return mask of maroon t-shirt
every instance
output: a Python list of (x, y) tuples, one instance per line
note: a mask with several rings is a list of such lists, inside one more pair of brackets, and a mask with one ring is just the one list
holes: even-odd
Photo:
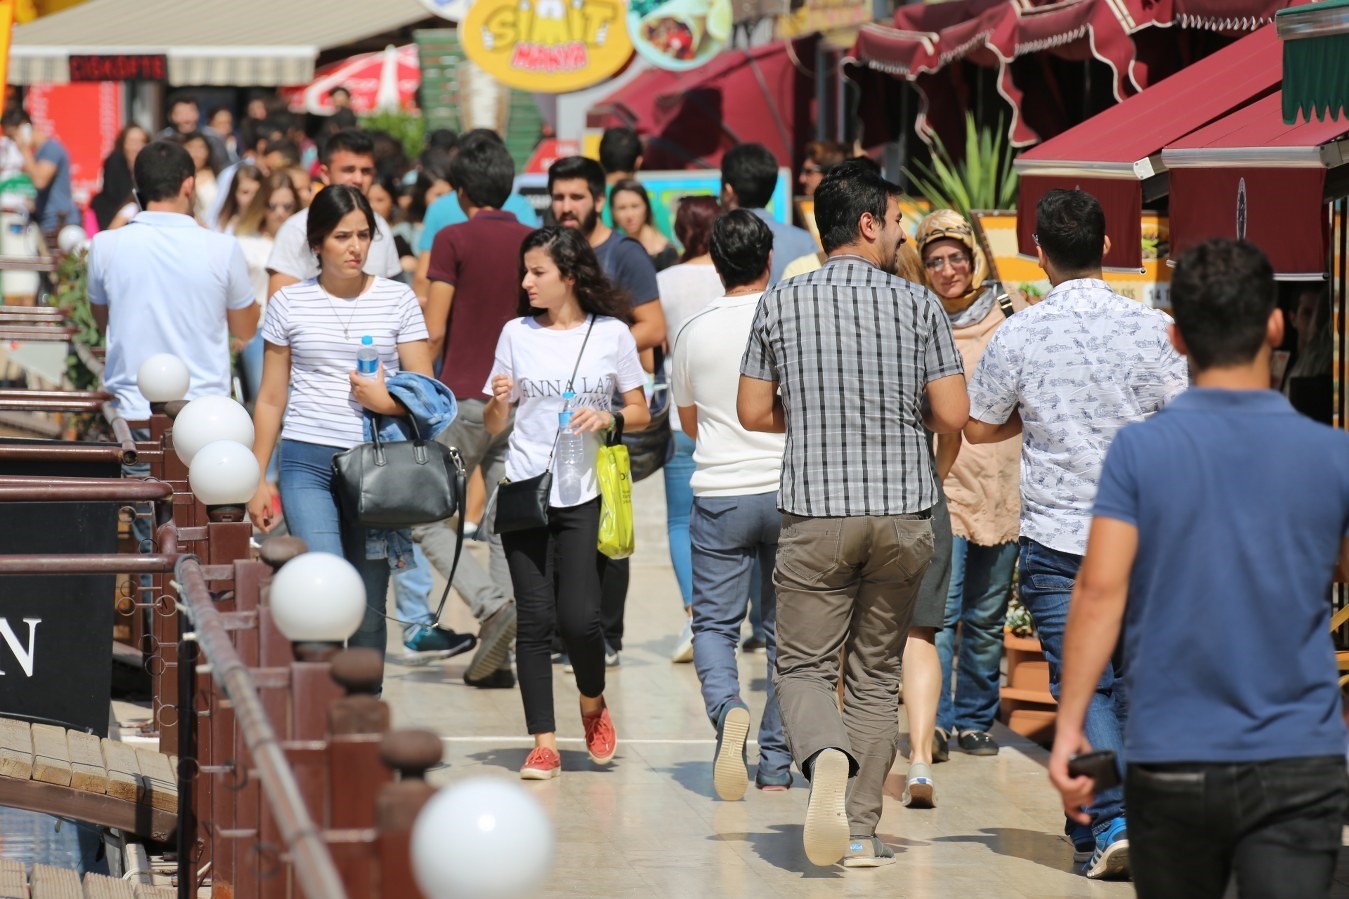
[(447, 283), (455, 287), (447, 324), (443, 364), (439, 379), (459, 398), (483, 398), (482, 388), (491, 372), (497, 340), (505, 323), (517, 316), (520, 288), (521, 244), (532, 229), (519, 223), (513, 213), (495, 210), (480, 210), (466, 222), (444, 227), (433, 239), (428, 272), (429, 280)]

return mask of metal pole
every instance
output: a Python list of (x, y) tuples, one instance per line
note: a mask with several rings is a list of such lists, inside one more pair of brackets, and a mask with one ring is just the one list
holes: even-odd
[[(197, 728), (194, 687), (195, 681), (197, 650), (196, 643), (188, 638), (186, 617), (178, 614), (179, 635), (177, 665), (178, 681), (178, 756), (179, 760), (178, 785), (178, 899), (195, 899), (197, 892), (196, 860), (197, 824), (194, 812), (195, 773), (198, 767)], [(185, 777), (184, 770), (191, 770), (191, 774)], [(185, 766), (182, 760), (191, 760)]]
[(309, 815), (287, 757), (261, 703), (250, 674), (230, 640), (219, 612), (215, 609), (199, 562), (193, 557), (181, 557), (175, 569), (180, 595), (194, 626), (196, 642), (214, 678), (232, 704), (236, 725), (242, 733), (265, 796), (290, 853), (297, 882), (310, 899), (344, 899), (348, 895), (321, 833)]

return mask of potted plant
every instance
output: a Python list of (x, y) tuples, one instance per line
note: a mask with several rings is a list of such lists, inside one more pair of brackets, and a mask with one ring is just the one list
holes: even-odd
[(1056, 703), (1049, 691), (1049, 669), (1028, 613), (1014, 593), (1009, 605), (1004, 640), (1006, 667), (1006, 681), (1001, 690), (1000, 719), (1014, 732), (1047, 746), (1053, 740)]

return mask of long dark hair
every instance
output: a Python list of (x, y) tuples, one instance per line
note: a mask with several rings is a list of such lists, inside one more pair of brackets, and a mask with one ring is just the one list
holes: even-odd
[(653, 225), (654, 217), (649, 195), (645, 187), (635, 179), (623, 179), (614, 184), (610, 192), (609, 203), (611, 207), (617, 194), (621, 192), (629, 192), (640, 198), (646, 211), (643, 225)]
[[(543, 249), (550, 256), (562, 276), (574, 280), (573, 290), (583, 311), (589, 314), (609, 316), (631, 324), (631, 308), (629, 300), (604, 274), (593, 249), (577, 229), (559, 226), (539, 228), (526, 236), (521, 248), (520, 281), (524, 280), (525, 270), (524, 257), (530, 250)], [(545, 311), (531, 306), (526, 292), (521, 287), (518, 313), (522, 316), (538, 316)]]

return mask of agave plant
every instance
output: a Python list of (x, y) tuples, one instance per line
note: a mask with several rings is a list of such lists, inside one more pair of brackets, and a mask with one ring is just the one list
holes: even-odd
[(978, 129), (972, 114), (967, 113), (964, 161), (957, 162), (937, 135), (933, 135), (932, 158), (931, 164), (916, 163), (913, 169), (905, 168), (904, 172), (922, 197), (928, 200), (936, 209), (951, 208), (969, 219), (971, 210), (1014, 209), (1016, 198), (1017, 176), (1012, 167), (1014, 152), (1007, 140), (1000, 121), (997, 129)]

